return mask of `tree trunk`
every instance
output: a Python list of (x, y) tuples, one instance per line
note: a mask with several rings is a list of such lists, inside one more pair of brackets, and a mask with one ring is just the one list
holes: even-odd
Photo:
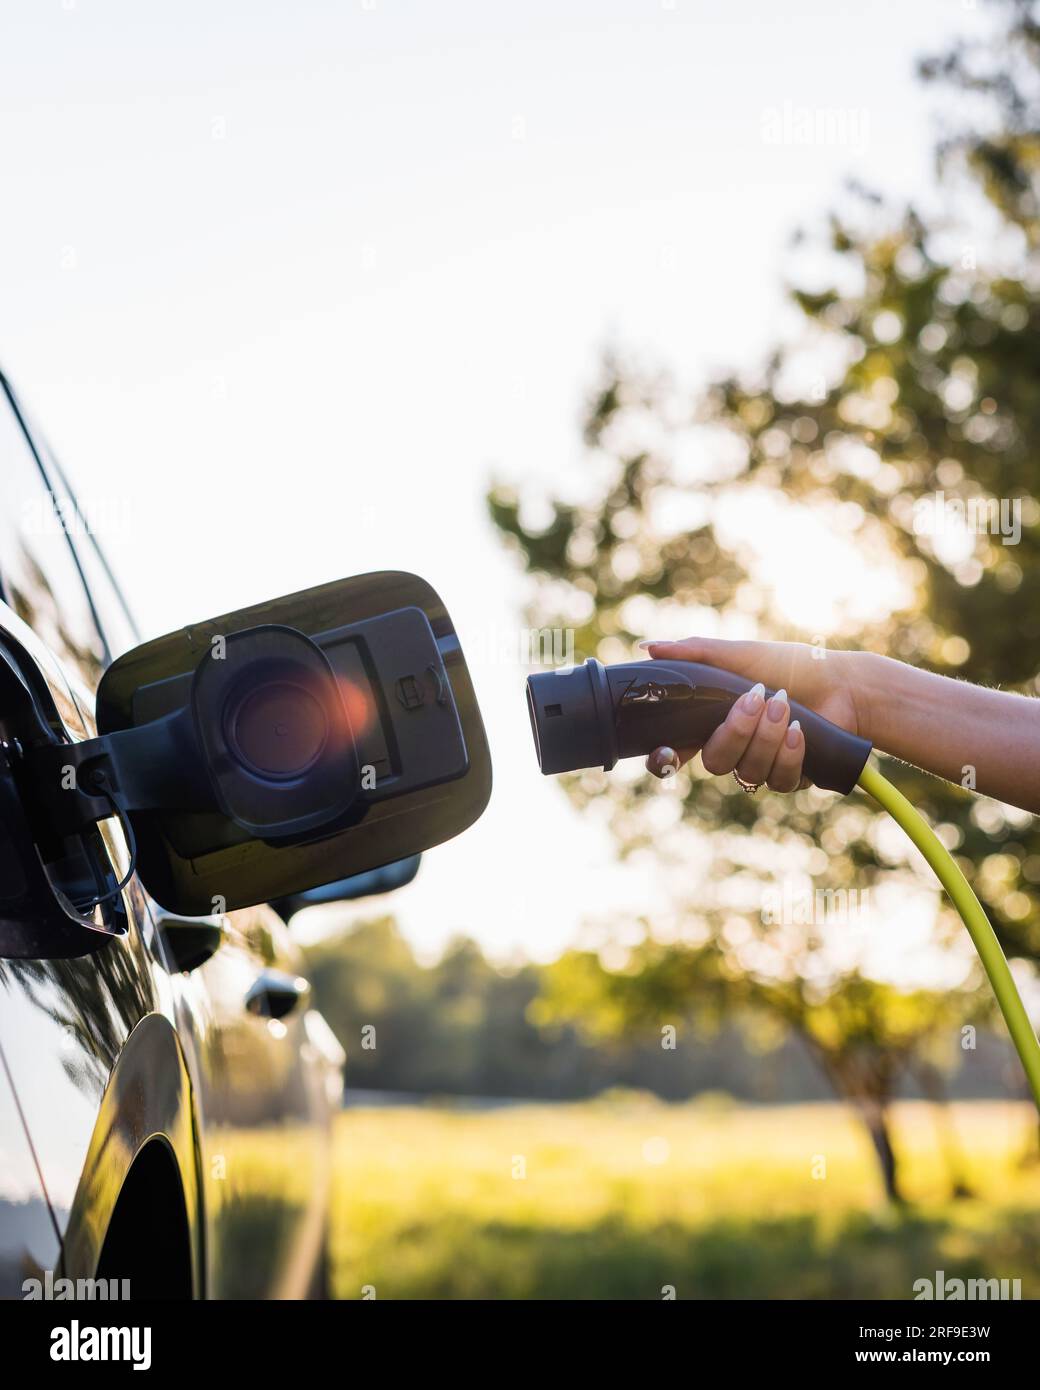
[(897, 1158), (890, 1137), (888, 1101), (891, 1091), (891, 1078), (884, 1079), (876, 1074), (871, 1079), (874, 1084), (865, 1086), (862, 1075), (857, 1076), (841, 1059), (818, 1046), (812, 1038), (802, 1035), (810, 1050), (838, 1097), (853, 1105), (866, 1125), (877, 1158), (886, 1198), (894, 1204), (903, 1205), (905, 1200), (899, 1185)]
[(887, 1106), (870, 1101), (860, 1101), (859, 1107), (876, 1154), (887, 1199), (894, 1204), (903, 1205), (905, 1199), (900, 1189), (896, 1157), (891, 1139)]

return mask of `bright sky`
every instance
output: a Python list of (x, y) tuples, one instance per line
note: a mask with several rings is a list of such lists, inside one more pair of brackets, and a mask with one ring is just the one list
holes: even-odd
[[(930, 188), (933, 97), (914, 80), (914, 57), (981, 22), (969, 0), (798, 0), (497, 0), (298, 0), (269, 4), (87, 0), (6, 0), (0, 54), (0, 126), (7, 208), (0, 237), (0, 360), (37, 414), (78, 490), (101, 520), (102, 541), (148, 636), (273, 595), (374, 568), (421, 572), (443, 594), (470, 653), (495, 760), (496, 790), (485, 818), (460, 839), (427, 855), (418, 880), (391, 900), (408, 935), (425, 952), (464, 929), (501, 957), (518, 950), (546, 958), (568, 942), (583, 914), (654, 904), (653, 886), (613, 864), (609, 841), (537, 773), (523, 698), (524, 670), (495, 654), (514, 645), (523, 586), (485, 518), (483, 498), (491, 471), (520, 482), (558, 479), (580, 466), (579, 408), (604, 342), (631, 346), (696, 381), (720, 366), (752, 363), (779, 330), (784, 247), (791, 230), (825, 210), (846, 175), (913, 197)], [(809, 145), (774, 138), (806, 129), (806, 118), (826, 134)]]

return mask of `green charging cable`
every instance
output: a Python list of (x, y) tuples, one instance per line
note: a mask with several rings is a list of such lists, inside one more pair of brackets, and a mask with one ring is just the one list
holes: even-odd
[(876, 768), (868, 763), (858, 778), (858, 784), (888, 812), (922, 853), (956, 907), (973, 942), (991, 985), (1027, 1078), (1034, 1101), (1040, 1110), (1040, 1046), (995, 933), (977, 897), (953, 859), (930, 827), (913, 806)]

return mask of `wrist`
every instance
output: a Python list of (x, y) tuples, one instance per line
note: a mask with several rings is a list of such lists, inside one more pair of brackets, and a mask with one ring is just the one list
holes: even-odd
[(898, 668), (899, 664), (872, 652), (855, 651), (841, 654), (846, 669), (842, 672), (855, 713), (857, 733), (876, 746), (884, 748), (886, 743), (885, 718), (887, 712), (892, 706), (892, 668)]

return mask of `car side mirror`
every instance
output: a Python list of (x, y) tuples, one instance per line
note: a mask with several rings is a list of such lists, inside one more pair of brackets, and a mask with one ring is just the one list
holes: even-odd
[(114, 661), (100, 683), (97, 704), (98, 739), (35, 750), (32, 769), (36, 801), (65, 830), (120, 814), (136, 844), (137, 873), (152, 896), (170, 912), (198, 916), (294, 895), (412, 857), (458, 834), (480, 816), (491, 794), (490, 755), (472, 683), (453, 624), (439, 597), (425, 581), (405, 572), (380, 572), (342, 580), (227, 614), (147, 642)]
[(422, 856), (417, 854), (407, 858), (277, 900), (271, 904), (286, 922), (296, 913), (307, 907), (361, 899), (395, 891), (413, 881), (417, 874)]

